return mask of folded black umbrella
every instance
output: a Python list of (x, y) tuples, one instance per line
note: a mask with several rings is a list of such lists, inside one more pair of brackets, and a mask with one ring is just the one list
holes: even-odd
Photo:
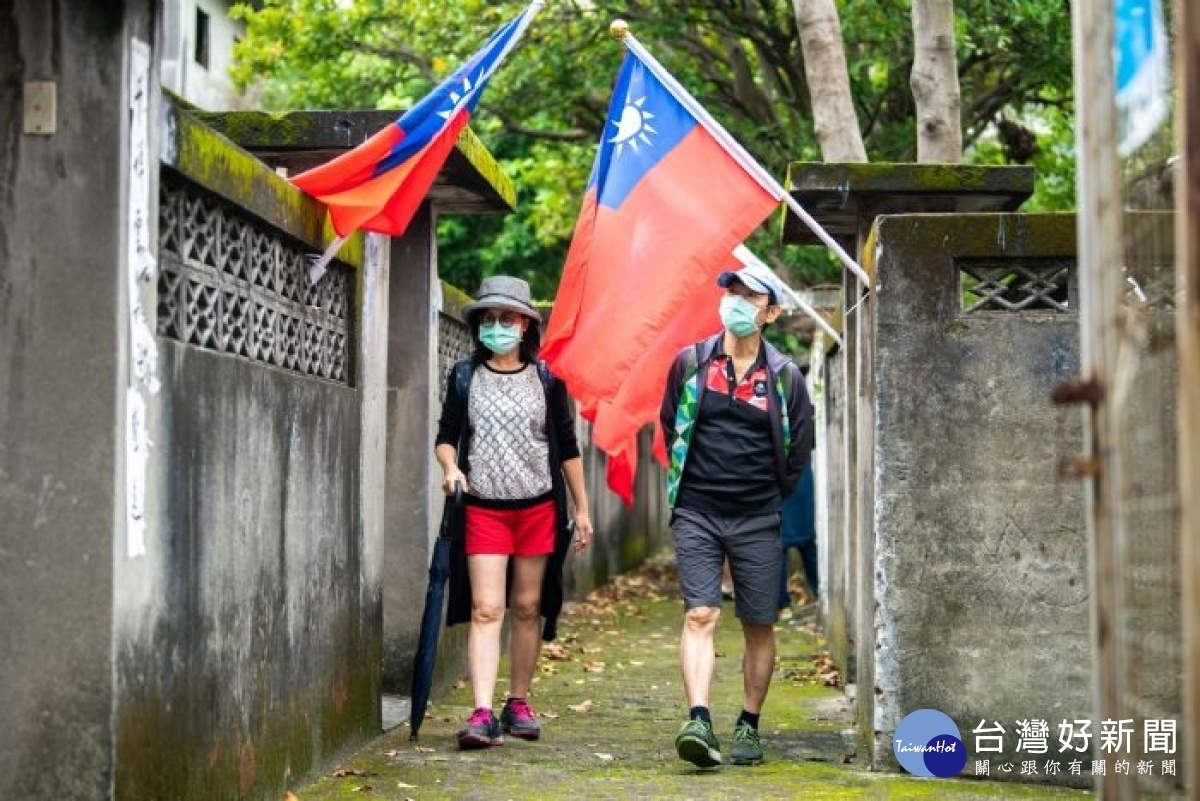
[(442, 614), (447, 581), (450, 571), (451, 533), (454, 529), (455, 517), (463, 514), (463, 503), (461, 487), (456, 486), (454, 495), (446, 499), (439, 535), (435, 543), (429, 569), (429, 578), (414, 665), (411, 691), (410, 740), (416, 740), (427, 709), (433, 678), (433, 673), (442, 623)]

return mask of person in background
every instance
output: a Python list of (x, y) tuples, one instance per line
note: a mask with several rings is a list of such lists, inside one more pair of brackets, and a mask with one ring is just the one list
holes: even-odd
[[(457, 738), (460, 749), (477, 749), (502, 744), (504, 732), (528, 740), (538, 740), (542, 729), (528, 699), (540, 646), (542, 601), (548, 559), (555, 551), (558, 532), (567, 530), (566, 486), (574, 503), (575, 548), (587, 548), (593, 533), (573, 413), (563, 384), (538, 361), (540, 315), (531, 305), (529, 284), (516, 277), (494, 276), (483, 280), (477, 300), (463, 308), (474, 339), (475, 353), (452, 368), (436, 439), (435, 456), (443, 471), (443, 489), (448, 495), (460, 487), (465, 496), (465, 548), (471, 607), (467, 657), (475, 708)], [(498, 720), (492, 709), (506, 600), (511, 607), (509, 696)], [(511, 561), (512, 587), (505, 578)]]
[(783, 505), (781, 517), (782, 571), (778, 606), (781, 610), (790, 608), (791, 598), (788, 588), (788, 567), (790, 550), (795, 547), (800, 553), (802, 567), (809, 594), (815, 599), (819, 590), (815, 524), (813, 471), (810, 463), (802, 473), (797, 488)]
[(672, 362), (660, 411), (660, 422), (670, 458), (667, 492), (685, 617), (680, 643), (680, 658), (689, 716), (674, 740), (679, 757), (700, 767), (715, 767), (723, 760), (709, 710), (709, 693), (714, 667), (714, 634), (720, 614), (722, 563), (728, 557), (734, 586), (735, 610), (743, 631), (744, 702), (734, 728), (731, 761), (739, 766), (762, 762), (763, 752), (758, 731), (761, 710), (774, 668), (776, 605), (780, 574), (780, 508), (793, 490), (811, 453), (813, 434), (812, 407), (799, 367), (762, 338), (763, 328), (779, 317), (775, 278), (768, 268), (750, 267), (719, 275), (717, 284), (727, 290), (718, 307), (725, 331), (681, 350)]
[(721, 587), (722, 600), (730, 601), (734, 599), (734, 588), (733, 581), (728, 559), (723, 562), (722, 570)]

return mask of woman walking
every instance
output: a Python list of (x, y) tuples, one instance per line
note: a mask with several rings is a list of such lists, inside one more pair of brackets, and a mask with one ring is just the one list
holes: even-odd
[[(567, 522), (566, 489), (574, 504), (575, 549), (587, 548), (593, 532), (572, 411), (563, 385), (538, 359), (540, 314), (531, 306), (529, 284), (516, 277), (494, 276), (483, 281), (476, 301), (464, 307), (475, 345), (475, 353), (452, 368), (434, 450), (443, 472), (443, 490), (449, 494), (461, 487), (466, 500), (464, 543), (471, 603), (467, 656), (475, 708), (458, 737), (459, 748), (471, 749), (503, 744), (503, 732), (531, 741), (540, 738), (540, 725), (528, 699), (540, 645), (544, 583), (562, 579), (548, 574), (547, 563)], [(506, 606), (511, 609), (509, 695), (498, 720), (492, 709), (500, 656), (501, 629)]]

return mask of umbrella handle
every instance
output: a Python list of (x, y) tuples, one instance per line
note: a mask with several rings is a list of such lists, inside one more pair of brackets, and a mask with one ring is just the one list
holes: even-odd
[(461, 481), (455, 481), (454, 486), (454, 501), (456, 505), (461, 505), (463, 502), (463, 486)]

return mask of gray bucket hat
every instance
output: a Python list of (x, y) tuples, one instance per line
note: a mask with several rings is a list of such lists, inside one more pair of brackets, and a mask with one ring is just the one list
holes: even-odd
[(540, 323), (541, 319), (540, 314), (532, 306), (530, 286), (522, 279), (509, 276), (498, 275), (484, 278), (480, 286), (477, 299), (463, 307), (464, 315), (469, 316), (478, 311), (493, 308), (515, 311), (528, 316)]

